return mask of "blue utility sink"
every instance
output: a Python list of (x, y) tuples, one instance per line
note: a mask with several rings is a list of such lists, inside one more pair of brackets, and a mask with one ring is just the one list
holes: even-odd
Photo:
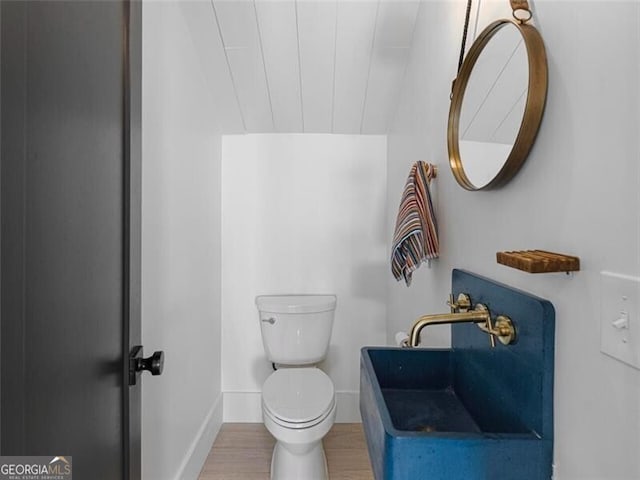
[[(463, 324), (452, 326), (452, 349), (364, 347), (361, 354), (360, 408), (370, 457), (376, 480), (418, 480), (547, 480), (551, 478), (553, 443), (553, 352), (554, 311), (549, 302), (460, 270), (453, 270), (453, 293), (469, 293), (473, 302), (487, 304), (493, 313), (510, 315), (520, 335), (516, 344), (491, 348), (488, 337), (474, 325)], [(428, 327), (422, 333), (429, 335)]]

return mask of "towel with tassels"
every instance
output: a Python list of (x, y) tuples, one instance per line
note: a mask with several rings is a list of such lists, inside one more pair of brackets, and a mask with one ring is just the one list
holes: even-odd
[(429, 188), (429, 183), (435, 176), (435, 167), (423, 161), (417, 161), (412, 167), (402, 197), (396, 222), (391, 259), (391, 267), (393, 275), (399, 282), (403, 277), (408, 287), (411, 282), (412, 273), (425, 261), (439, 257), (439, 246), (436, 221)]

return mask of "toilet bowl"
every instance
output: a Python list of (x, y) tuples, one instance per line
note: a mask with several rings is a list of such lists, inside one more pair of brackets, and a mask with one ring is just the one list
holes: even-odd
[(271, 480), (326, 480), (328, 476), (326, 461), (321, 441), (331, 428), (335, 420), (336, 406), (334, 387), (328, 376), (320, 370), (313, 368), (287, 368), (276, 371), (268, 378), (263, 387), (262, 409), (265, 426), (277, 441), (272, 457), (271, 470)]
[(326, 357), (332, 329), (336, 300), (335, 295), (281, 295), (277, 296), (260, 296), (256, 298), (264, 347), (269, 361), (280, 366), (264, 381), (262, 395), (262, 409), (265, 426), (276, 440), (271, 463), (271, 480), (328, 480), (328, 475), (326, 459), (322, 445), (322, 439), (331, 429), (336, 417), (336, 402), (334, 386), (328, 375), (314, 365)]

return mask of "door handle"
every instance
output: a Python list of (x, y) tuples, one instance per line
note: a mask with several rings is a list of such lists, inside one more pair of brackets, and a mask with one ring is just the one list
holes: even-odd
[(143, 346), (134, 346), (129, 356), (129, 385), (131, 386), (136, 385), (138, 377), (142, 371), (147, 370), (154, 376), (161, 375), (163, 371), (164, 363), (164, 351), (155, 351), (152, 356), (145, 358), (143, 356)]
[(263, 322), (264, 322), (268, 323), (272, 325), (275, 324), (276, 320), (274, 317), (270, 317), (268, 318), (264, 318), (260, 320)]

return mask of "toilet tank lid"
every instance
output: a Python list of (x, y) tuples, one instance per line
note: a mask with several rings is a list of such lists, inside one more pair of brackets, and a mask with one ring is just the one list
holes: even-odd
[(309, 295), (261, 295), (256, 297), (255, 301), (259, 311), (275, 313), (288, 313), (292, 314), (305, 313), (317, 313), (335, 310), (337, 299), (335, 295), (317, 294), (311, 294)]

